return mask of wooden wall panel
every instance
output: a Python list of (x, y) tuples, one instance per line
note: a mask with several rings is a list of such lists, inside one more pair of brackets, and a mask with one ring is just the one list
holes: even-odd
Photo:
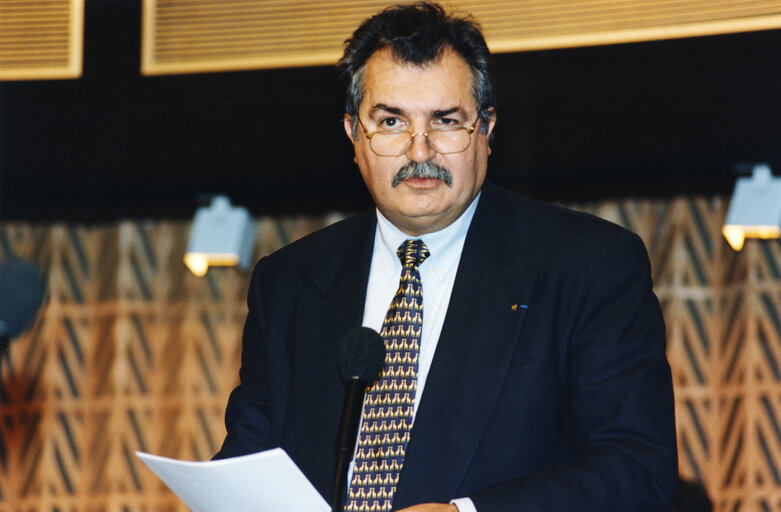
[[(214, 269), (202, 280), (191, 275), (182, 262), (190, 223), (146, 221), (94, 227), (9, 225), (0, 227), (0, 260), (10, 253), (35, 261), (48, 275), (48, 298), (32, 329), (11, 345), (10, 358), (1, 360), (2, 381), (0, 405), (0, 511), (110, 511), (187, 510), (164, 486), (132, 453), (141, 450), (178, 458), (207, 459), (217, 450), (225, 434), (222, 417), (229, 392), (236, 385), (248, 276), (231, 269)], [(257, 252), (260, 256), (324, 225), (327, 219), (260, 219)]]
[[(12, 252), (36, 262), (48, 273), (48, 298), (32, 329), (11, 345), (10, 357), (0, 357), (0, 511), (185, 511), (184, 506), (132, 455), (136, 449), (189, 460), (209, 459), (225, 436), (222, 416), (228, 395), (236, 382), (248, 276), (231, 269), (213, 269), (203, 278), (192, 277), (181, 261), (189, 228), (189, 222), (143, 221), (91, 227), (64, 225), (7, 225), (0, 227), (0, 259)], [(573, 205), (633, 229), (642, 237), (649, 251), (657, 294), (663, 307), (668, 333), (668, 351), (674, 378), (681, 476), (703, 482), (720, 511), (776, 510), (781, 503), (781, 242), (749, 240), (741, 253), (733, 253), (719, 233), (728, 206), (723, 198), (679, 198), (672, 200), (625, 200)], [(340, 217), (338, 213), (321, 218), (262, 218), (257, 222), (256, 256), (260, 257)]]

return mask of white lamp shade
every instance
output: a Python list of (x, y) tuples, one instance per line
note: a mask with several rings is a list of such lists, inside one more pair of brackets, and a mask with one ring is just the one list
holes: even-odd
[(746, 238), (761, 238), (765, 239), (778, 238), (781, 233), (781, 178), (773, 177), (770, 168), (765, 164), (755, 166), (751, 177), (738, 178), (722, 232), (732, 247), (737, 251), (741, 249)]
[(254, 239), (254, 228), (252, 220), (246, 209), (232, 206), (228, 198), (223, 196), (216, 196), (209, 207), (198, 208), (194, 219), (184, 260), (189, 269), (197, 276), (204, 276), (210, 266), (237, 266), (244, 271), (250, 268)]

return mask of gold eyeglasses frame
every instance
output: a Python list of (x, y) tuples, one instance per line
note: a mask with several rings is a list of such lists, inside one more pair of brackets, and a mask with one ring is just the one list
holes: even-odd
[[(479, 115), (471, 126), (464, 126), (441, 128), (433, 128), (425, 132), (416, 132), (414, 133), (409, 130), (376, 130), (370, 133), (358, 115), (355, 116), (362, 129), (364, 135), (369, 141), (370, 149), (378, 156), (399, 156), (408, 152), (411, 147), (415, 137), (421, 135), (425, 136), (428, 146), (437, 153), (442, 154), (454, 154), (463, 152), (467, 150), (471, 144), (471, 136), (480, 120)], [(429, 135), (433, 132), (454, 132), (458, 130), (467, 130), (469, 143), (462, 150), (443, 152), (439, 151), (430, 143)], [(410, 135), (407, 147), (402, 152), (395, 154), (381, 154), (376, 151), (371, 142), (373, 136), (377, 134), (385, 135), (398, 134), (406, 133)]]

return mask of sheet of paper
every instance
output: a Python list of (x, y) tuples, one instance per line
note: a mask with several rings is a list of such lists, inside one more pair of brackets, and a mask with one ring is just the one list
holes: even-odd
[(220, 512), (224, 511), (243, 512), (330, 512), (330, 507), (281, 447), (271, 450), (234, 458), (201, 462), (182, 461), (139, 452), (135, 454), (194, 512)]

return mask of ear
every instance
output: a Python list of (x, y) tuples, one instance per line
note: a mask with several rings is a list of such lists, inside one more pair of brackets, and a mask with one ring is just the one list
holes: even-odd
[(353, 135), (353, 125), (352, 120), (349, 114), (345, 113), (344, 115), (343, 122), (344, 129), (347, 136), (354, 145), (355, 141)]
[(485, 135), (490, 138), (491, 135), (496, 123), (497, 119), (495, 111), (496, 110), (492, 107), (489, 108), (490, 114), (490, 118), (488, 122), (488, 126)]
[(489, 120), (487, 129), (485, 135), (488, 142), (487, 149), (487, 153), (489, 156), (492, 152), (492, 148), (490, 147), (491, 137), (494, 128), (496, 123), (496, 115), (495, 111), (493, 107), (489, 108), (491, 115)]

